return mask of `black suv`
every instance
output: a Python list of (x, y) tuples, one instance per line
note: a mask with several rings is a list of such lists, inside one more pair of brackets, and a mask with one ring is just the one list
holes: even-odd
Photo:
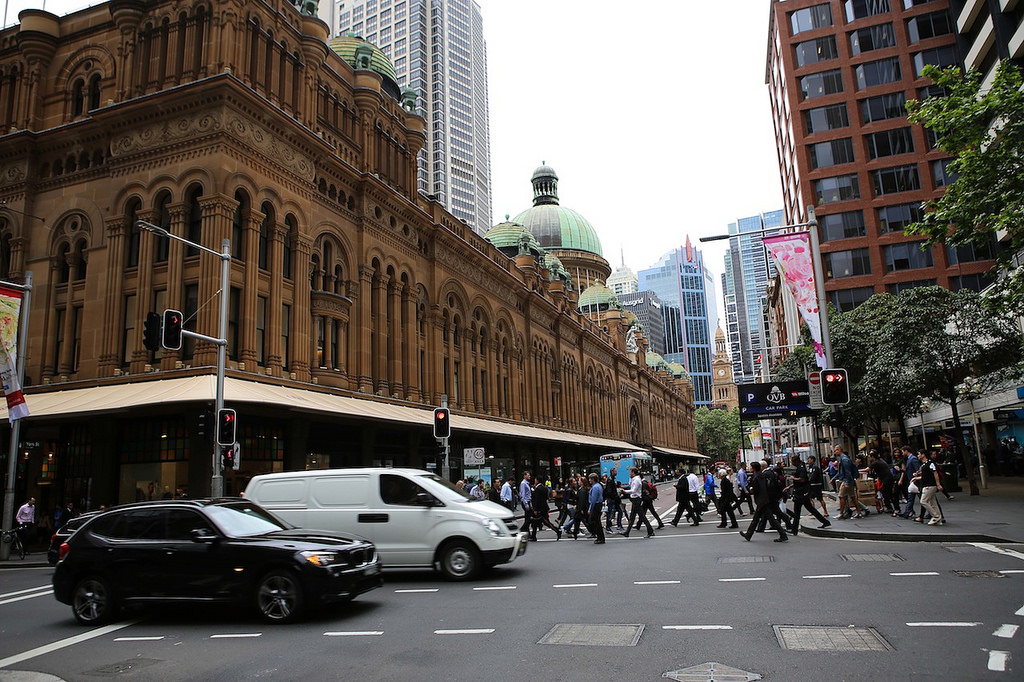
[(60, 547), (61, 559), (52, 578), (56, 600), (70, 605), (78, 622), (91, 625), (112, 619), (124, 603), (237, 602), (250, 603), (265, 620), (272, 622), (293, 621), (307, 605), (347, 601), (382, 584), (379, 559), (373, 543), (326, 532), (299, 530), (251, 502), (238, 498), (209, 500), (173, 500), (123, 505), (89, 519)]

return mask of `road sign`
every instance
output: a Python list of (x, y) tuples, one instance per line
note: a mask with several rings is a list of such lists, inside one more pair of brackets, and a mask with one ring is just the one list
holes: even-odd
[(825, 408), (822, 398), (820, 375), (820, 371), (815, 371), (810, 373), (808, 380), (809, 386), (810, 407), (815, 410), (820, 410)]
[(485, 462), (485, 448), (464, 448), (464, 466), (478, 467), (483, 465)]
[(739, 384), (740, 413), (742, 418), (783, 418), (810, 415), (815, 412), (811, 407), (808, 380), (795, 381)]

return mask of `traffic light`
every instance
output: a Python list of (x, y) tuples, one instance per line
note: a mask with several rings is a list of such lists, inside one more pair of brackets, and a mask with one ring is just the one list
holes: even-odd
[(222, 469), (226, 470), (230, 469), (234, 470), (238, 470), (240, 466), (240, 448), (237, 444), (233, 444), (230, 446), (225, 447), (222, 451)]
[(211, 426), (212, 426), (213, 416), (210, 410), (204, 408), (198, 415), (198, 420), (197, 435), (202, 437), (207, 440), (209, 439)]
[(441, 439), (450, 437), (451, 433), (450, 418), (450, 413), (448, 408), (440, 407), (433, 410), (433, 434), (436, 439)]
[(847, 372), (845, 369), (826, 369), (820, 372), (820, 376), (822, 395), (822, 403), (826, 405), (844, 405), (850, 403), (850, 391)]
[(144, 327), (143, 345), (147, 349), (154, 352), (161, 349), (161, 316), (154, 312), (149, 312), (146, 317)]
[(223, 408), (218, 411), (217, 440), (217, 444), (221, 446), (233, 446), (236, 439), (236, 411), (232, 409)]
[(162, 337), (162, 346), (167, 349), (172, 350), (180, 350), (182, 346), (182, 339), (183, 317), (180, 311), (170, 309), (166, 309), (163, 314)]

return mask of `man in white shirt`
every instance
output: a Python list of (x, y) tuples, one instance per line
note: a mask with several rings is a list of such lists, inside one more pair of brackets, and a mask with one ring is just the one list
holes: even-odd
[(701, 507), (699, 498), (699, 494), (701, 483), (694, 470), (691, 470), (687, 477), (688, 485), (688, 492), (690, 500), (690, 504), (692, 511), (692, 526), (698, 526), (701, 520)]
[(502, 504), (510, 509), (513, 509), (513, 495), (512, 482), (513, 480), (510, 476), (501, 487), (500, 498)]
[(478, 480), (476, 484), (470, 489), (469, 494), (472, 498), (479, 499), (484, 499), (486, 495), (484, 488), (484, 480)]
[(35, 500), (32, 496), (27, 502), (18, 509), (15, 520), (15, 526), (23, 547), (28, 548), (28, 543), (36, 520), (35, 513)]
[(630, 473), (631, 477), (629, 491), (631, 506), (630, 514), (628, 522), (626, 526), (627, 530), (622, 535), (627, 538), (638, 516), (641, 522), (646, 526), (648, 533), (646, 537), (654, 537), (655, 533), (653, 528), (646, 516), (646, 512), (644, 508), (643, 491), (643, 486), (644, 482), (636, 468), (631, 468)]

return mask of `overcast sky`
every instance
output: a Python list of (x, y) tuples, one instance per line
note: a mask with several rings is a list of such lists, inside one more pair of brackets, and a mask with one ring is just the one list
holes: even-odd
[[(726, 242), (698, 245), (698, 237), (724, 232), (737, 218), (783, 208), (767, 88), (764, 83), (769, 0), (635, 0), (631, 2), (600, 0), (478, 0), (483, 12), (488, 54), (493, 217), (495, 223), (532, 205), (530, 176), (543, 161), (559, 174), (559, 201), (587, 218), (599, 234), (605, 257), (615, 269), (624, 261), (634, 272), (652, 266), (663, 253), (684, 243), (687, 235), (705, 252), (707, 263), (716, 275), (722, 272)], [(60, 15), (98, 2), (86, 0), (48, 0), (44, 9)], [(6, 23), (14, 23), (24, 7), (44, 7), (42, 0), (9, 0)]]

